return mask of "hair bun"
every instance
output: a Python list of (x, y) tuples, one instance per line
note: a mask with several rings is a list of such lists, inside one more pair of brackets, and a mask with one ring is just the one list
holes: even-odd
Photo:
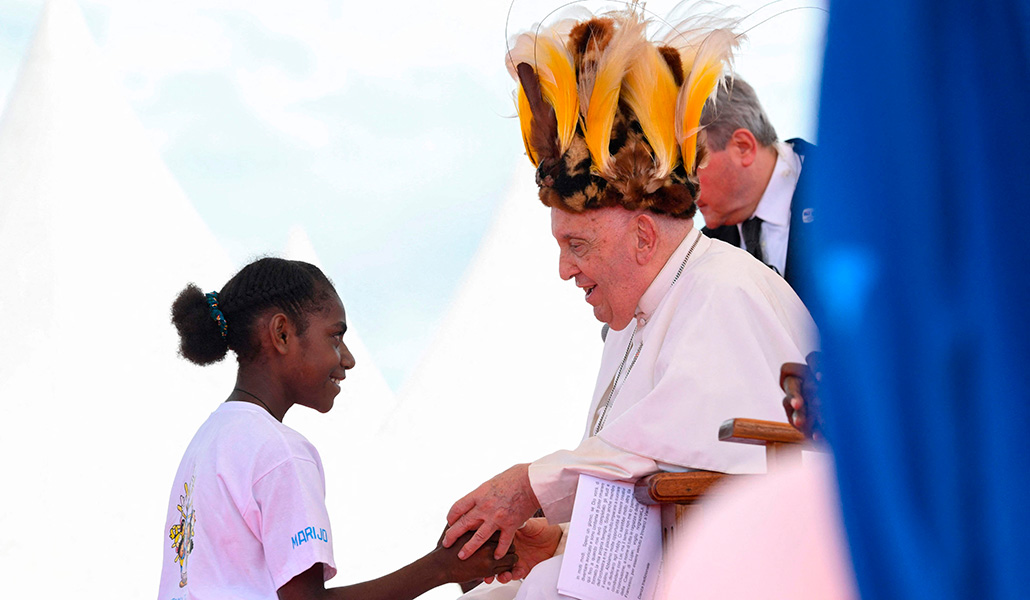
[(171, 319), (180, 336), (179, 354), (197, 365), (208, 365), (222, 360), (228, 352), (228, 343), (219, 328), (219, 324), (211, 315), (211, 309), (205, 295), (198, 286), (191, 283), (182, 290), (173, 303), (171, 311)]

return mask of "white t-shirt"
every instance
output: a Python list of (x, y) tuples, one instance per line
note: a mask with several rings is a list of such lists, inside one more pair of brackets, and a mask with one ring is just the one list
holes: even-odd
[(300, 434), (275, 420), (264, 408), (245, 402), (227, 402), (220, 405), (201, 426), (185, 452), (173, 483), (164, 532), (164, 548), (159, 600), (194, 600), (230, 598), (244, 600), (277, 598), (277, 589), (315, 564), (323, 562), (326, 581), (335, 575), (331, 530), (325, 502), (324, 470), (316, 448)]

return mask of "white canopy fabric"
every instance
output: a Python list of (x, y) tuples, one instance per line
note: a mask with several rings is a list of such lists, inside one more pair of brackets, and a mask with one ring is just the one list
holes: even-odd
[(47, 5), (0, 124), (0, 325), (6, 336), (0, 347), (0, 404), (4, 416), (0, 444), (0, 477), (4, 489), (0, 522), (0, 555), (6, 596), (37, 597), (42, 590), (85, 597), (146, 597), (154, 594), (160, 559), (160, 536), (174, 467), (197, 425), (210, 409), (212, 394), (232, 384), (231, 364), (200, 370), (177, 357), (177, 336), (169, 321), (170, 303), (188, 281), (216, 287), (232, 273), (227, 257), (172, 178), (106, 68), (76, 6), (63, 0)]
[[(538, 201), (532, 166), (526, 161), (515, 169), (509, 190), (431, 346), (400, 392), (400, 405), (385, 430), (403, 450), (394, 469), (403, 471), (405, 478), (382, 481), (385, 497), (406, 494), (414, 499), (406, 504), (404, 521), (412, 525), (411, 538), (420, 550), (435, 542), (445, 523), (445, 516), (452, 503), (490, 477), (515, 463), (528, 462), (558, 449), (576, 447), (581, 437), (602, 350), (601, 324), (595, 320), (581, 290), (558, 277), (558, 247), (550, 232), (550, 211)], [(453, 598), (457, 588), (444, 587), (426, 597)], [(398, 520), (390, 520), (388, 526), (396, 529)]]
[[(0, 325), (8, 335), (0, 348), (0, 405), (4, 415), (0, 446), (0, 479), (5, 483), (0, 515), (0, 558), (7, 596), (37, 597), (41, 584), (86, 598), (138, 598), (155, 594), (160, 567), (163, 524), (172, 477), (183, 450), (198, 426), (230, 391), (236, 374), (232, 359), (208, 368), (195, 367), (176, 355), (178, 338), (168, 319), (171, 301), (190, 280), (207, 290), (221, 286), (235, 269), (168, 171), (102, 59), (77, 7), (68, 0), (54, 0), (47, 5), (0, 125)], [(355, 418), (345, 407), (323, 424), (382, 421), (394, 405), (394, 396), (354, 332), (347, 335), (362, 368), (352, 374), (342, 395), (367, 398), (380, 414)], [(299, 430), (316, 414), (301, 407), (286, 417)], [(358, 444), (370, 429), (347, 426), (345, 437)], [(345, 454), (330, 446), (325, 464), (332, 466)], [(343, 503), (336, 512), (354, 512), (355, 508)]]

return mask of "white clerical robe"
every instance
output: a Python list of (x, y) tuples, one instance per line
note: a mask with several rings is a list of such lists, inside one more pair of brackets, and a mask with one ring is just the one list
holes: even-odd
[[(719, 442), (717, 432), (722, 422), (735, 416), (785, 422), (778, 383), (780, 366), (785, 362), (803, 362), (806, 355), (817, 348), (817, 332), (810, 315), (790, 286), (777, 274), (744, 251), (691, 230), (641, 298), (635, 320), (622, 330), (608, 332), (583, 442), (575, 449), (556, 452), (531, 463), (529, 470), (530, 483), (550, 522), (568, 521), (580, 472), (612, 480), (631, 481), (659, 470), (703, 469), (731, 473), (764, 472), (764, 452), (762, 447)], [(553, 588), (554, 558), (534, 570), (523, 584), (522, 596), (535, 598)], [(496, 584), (486, 596), (481, 588), (475, 598), (511, 598)], [(603, 427), (594, 435), (597, 423), (603, 413)]]

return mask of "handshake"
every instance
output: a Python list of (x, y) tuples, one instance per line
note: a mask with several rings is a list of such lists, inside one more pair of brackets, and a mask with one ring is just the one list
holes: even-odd
[[(527, 464), (520, 464), (510, 468), (484, 483), (454, 504), (447, 516), (448, 525), (438, 545), (438, 550), (450, 549), (457, 560), (465, 562), (494, 560), (493, 568), (481, 570), (479, 575), (460, 581), (462, 583), (482, 578), (489, 583), (496, 579), (502, 583), (525, 577), (535, 565), (554, 556), (562, 535), (562, 528), (557, 525), (548, 525), (545, 518), (531, 518), (541, 507), (530, 485)], [(484, 548), (494, 551), (488, 558)]]

